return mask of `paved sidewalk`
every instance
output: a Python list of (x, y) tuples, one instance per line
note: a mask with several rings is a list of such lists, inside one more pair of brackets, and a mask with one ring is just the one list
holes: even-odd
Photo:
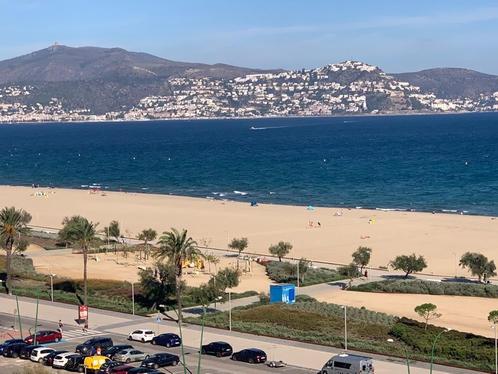
[[(205, 328), (204, 341), (225, 340), (230, 342), (235, 350), (250, 347), (256, 347), (266, 350), (270, 359), (282, 360), (291, 365), (319, 370), (326, 361), (334, 354), (340, 353), (339, 349), (285, 340), (210, 328)], [(162, 320), (158, 323), (154, 317), (135, 316), (114, 312), (90, 309), (89, 314), (90, 328), (102, 332), (109, 332), (126, 335), (132, 330), (138, 328), (151, 328), (158, 333), (169, 332), (179, 332), (176, 323)], [(76, 325), (77, 307), (60, 303), (52, 303), (48, 301), (40, 301), (39, 310), (39, 319), (49, 321), (57, 321), (61, 319), (65, 324)], [(403, 373), (407, 370), (403, 359), (372, 355), (376, 360), (376, 373), (397, 374)], [(186, 345), (190, 347), (198, 347), (200, 343), (200, 327), (195, 325), (185, 325), (182, 329), (183, 337)], [(36, 307), (36, 300), (20, 297), (19, 304), (21, 315), (34, 318)], [(0, 294), (0, 312), (11, 314), (16, 307), (15, 297)], [(451, 373), (458, 374), (469, 374), (473, 371), (436, 366), (435, 374)], [(418, 374), (427, 373), (427, 364), (413, 362), (411, 374)]]

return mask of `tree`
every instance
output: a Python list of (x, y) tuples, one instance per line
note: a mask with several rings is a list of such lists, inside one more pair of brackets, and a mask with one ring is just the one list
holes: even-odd
[(496, 266), (494, 261), (488, 261), (488, 258), (482, 254), (478, 253), (466, 252), (461, 258), (459, 263), (462, 268), (468, 268), (472, 275), (478, 277), (479, 283), (483, 280), (486, 281), (489, 277), (496, 276)]
[(391, 265), (394, 270), (401, 270), (405, 272), (405, 278), (407, 278), (411, 273), (415, 272), (419, 272), (427, 267), (427, 262), (423, 256), (418, 256), (418, 257), (414, 254), (410, 255), (405, 255), (397, 256), (392, 262), (391, 260)]
[(228, 244), (228, 248), (233, 249), (238, 251), (238, 255), (240, 256), (241, 252), (245, 250), (248, 246), (248, 239), (245, 237), (241, 237), (243, 238), (233, 238), (231, 242)]
[(197, 247), (197, 243), (190, 237), (185, 229), (180, 232), (176, 229), (172, 228), (171, 231), (163, 233), (158, 242), (160, 247), (155, 250), (153, 256), (160, 261), (167, 261), (173, 265), (175, 272), (176, 296), (178, 315), (178, 323), (182, 324), (182, 288), (181, 286), (183, 282), (183, 261), (193, 261), (202, 255)]
[(22, 251), (23, 245), (24, 247), (22, 235), (26, 234), (29, 230), (28, 225), (31, 220), (31, 215), (22, 209), (17, 209), (14, 207), (5, 207), (0, 212), (0, 234), (1, 246), (6, 252), (6, 273), (5, 286), (6, 290), (10, 295), (11, 289), (10, 285), (11, 279), (11, 264), (12, 256), (17, 251)]
[(360, 246), (352, 255), (353, 261), (359, 268), (360, 266), (360, 272), (363, 273), (363, 271), (364, 267), (368, 265), (370, 261), (372, 250), (371, 248)]
[(216, 266), (220, 261), (219, 257), (218, 257), (211, 253), (207, 253), (209, 254), (205, 254), (204, 257), (205, 260), (208, 264), (209, 268), (208, 270), (210, 274), (211, 272), (210, 265), (213, 264), (215, 265), (215, 273), (216, 271)]
[(238, 286), (240, 281), (240, 272), (236, 270), (230, 268), (226, 268), (219, 271), (208, 283), (211, 283), (216, 286), (217, 289), (224, 293), (227, 288), (233, 288)]
[(429, 320), (436, 319), (442, 316), (441, 315), (441, 314), (437, 312), (437, 306), (431, 303), (425, 303), (415, 307), (415, 312), (421, 317), (425, 320), (425, 330), (427, 330), (427, 328)]
[(151, 228), (147, 229), (144, 229), (137, 237), (137, 239), (143, 241), (144, 243), (144, 259), (147, 260), (150, 251), (149, 242), (155, 240), (157, 236), (157, 232)]
[[(83, 258), (83, 271), (84, 293), (84, 305), (88, 305), (87, 273), (88, 253), (89, 246), (97, 239), (96, 236), (98, 223), (94, 223), (83, 217), (78, 215), (75, 216), (63, 218), (63, 227), (59, 232), (60, 239), (66, 241), (79, 245), (82, 250)], [(87, 326), (87, 320), (86, 322), (86, 328)]]
[(276, 245), (272, 245), (269, 247), (269, 251), (271, 255), (277, 256), (280, 262), (281, 262), (282, 258), (286, 256), (290, 251), (293, 247), (291, 243), (282, 241), (281, 241)]
[(488, 321), (494, 324), (494, 325), (498, 324), (498, 310), (494, 310), (490, 312), (489, 311), (488, 320)]
[(299, 284), (300, 284), (304, 283), (305, 277), (306, 274), (309, 269), (311, 262), (305, 258), (301, 258), (298, 263), (297, 266), (291, 265), (290, 271), (293, 276), (294, 274), (297, 280), (298, 273), (297, 275), (297, 268), (299, 268)]
[(118, 221), (114, 220), (110, 222), (109, 226), (108, 226), (104, 228), (104, 232), (106, 233), (107, 240), (108, 242), (110, 237), (114, 239), (114, 245), (113, 243), (115, 253), (117, 254), (117, 247), (116, 243), (120, 241), (121, 235), (120, 226)]
[[(175, 302), (177, 290), (177, 286), (175, 278), (175, 267), (170, 263), (165, 263), (157, 262), (154, 269), (148, 268), (139, 272), (141, 289), (142, 289), (142, 294), (147, 301), (149, 306), (162, 304), (167, 305), (171, 305)], [(185, 285), (183, 282), (180, 286), (181, 290), (185, 289)]]

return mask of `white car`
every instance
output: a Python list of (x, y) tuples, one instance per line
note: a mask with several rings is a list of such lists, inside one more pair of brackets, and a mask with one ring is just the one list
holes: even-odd
[(57, 355), (53, 358), (53, 362), (52, 366), (55, 368), (64, 368), (67, 363), (70, 356), (78, 355), (76, 353), (72, 352), (66, 352)]
[(128, 337), (128, 340), (132, 340), (144, 342), (150, 342), (155, 337), (155, 333), (153, 331), (149, 330), (139, 329), (141, 330), (136, 330), (130, 333)]
[(41, 363), (44, 357), (45, 357), (49, 354), (55, 351), (56, 350), (51, 348), (45, 347), (40, 347), (32, 350), (30, 358), (31, 361)]

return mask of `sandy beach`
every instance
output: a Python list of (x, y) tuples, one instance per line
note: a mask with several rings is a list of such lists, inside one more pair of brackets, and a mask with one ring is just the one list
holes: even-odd
[[(48, 189), (35, 189), (24, 187), (0, 186), (0, 206), (15, 206), (29, 211), (33, 215), (32, 225), (59, 228), (65, 216), (80, 214), (96, 222), (102, 228), (114, 219), (118, 220), (126, 236), (133, 237), (144, 228), (151, 227), (161, 232), (171, 227), (186, 228), (195, 239), (209, 243), (211, 247), (225, 248), (232, 237), (248, 236), (249, 242), (248, 251), (266, 255), (268, 246), (281, 240), (290, 241), (294, 246), (291, 256), (338, 263), (350, 263), (352, 251), (361, 245), (373, 247), (372, 267), (387, 266), (390, 260), (399, 254), (414, 252), (426, 256), (429, 266), (425, 273), (465, 276), (469, 274), (456, 265), (464, 251), (480, 251), (492, 259), (498, 238), (498, 221), (491, 217), (355, 209), (323, 208), (318, 207), (313, 210), (298, 206), (264, 205), (252, 207), (247, 203), (162, 195), (117, 192), (91, 193), (86, 190)], [(414, 306), (426, 302), (435, 302), (443, 315), (435, 324), (484, 335), (491, 336), (486, 317), (489, 310), (498, 308), (498, 300), (445, 296), (378, 294), (334, 291), (314, 296), (320, 300), (375, 310), (395, 315), (415, 318)], [(59, 275), (81, 278), (81, 258), (67, 250), (46, 252), (32, 245), (28, 252), (39, 272), (52, 272), (56, 266)], [(137, 263), (131, 259), (116, 258), (113, 254), (100, 254), (98, 261), (89, 261), (89, 274), (91, 278), (137, 280)], [(235, 291), (253, 290), (267, 292), (270, 282), (261, 266), (255, 263), (251, 272), (243, 274), (240, 285)], [(187, 283), (197, 285), (209, 280), (210, 274), (200, 272), (187, 275)], [(225, 257), (222, 252), (214, 252), (221, 258), (217, 268), (234, 265), (233, 258)]]
[(313, 211), (301, 206), (267, 205), (252, 207), (246, 203), (164, 195), (117, 192), (91, 193), (87, 190), (49, 189), (35, 189), (27, 187), (0, 186), (0, 206), (14, 206), (25, 209), (33, 215), (32, 225), (59, 228), (64, 217), (79, 214), (99, 223), (101, 229), (113, 219), (120, 221), (122, 231), (126, 236), (133, 237), (144, 228), (152, 227), (160, 233), (172, 227), (186, 228), (195, 240), (208, 240), (211, 247), (226, 248), (229, 240), (234, 237), (246, 236), (249, 240), (248, 252), (267, 254), (270, 245), (281, 240), (290, 241), (294, 247), (290, 256), (339, 263), (350, 263), (351, 253), (359, 246), (370, 246), (373, 250), (371, 265), (375, 267), (386, 266), (396, 255), (415, 253), (425, 256), (429, 264), (425, 273), (452, 276), (469, 275), (456, 265), (458, 260), (465, 251), (479, 251), (494, 260), (498, 241), (498, 221), (493, 217), (354, 209), (326, 208), (316, 207)]

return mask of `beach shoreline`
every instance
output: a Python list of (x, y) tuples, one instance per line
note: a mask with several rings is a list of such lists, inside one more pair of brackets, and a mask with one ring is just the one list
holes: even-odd
[(456, 214), (435, 214), (424, 212), (360, 209), (337, 207), (309, 207), (293, 205), (265, 204), (251, 206), (249, 202), (243, 202), (137, 192), (94, 191), (81, 189), (37, 188), (0, 185), (0, 206), (16, 206), (33, 214), (32, 225), (49, 228), (60, 228), (64, 217), (79, 214), (99, 223), (100, 230), (112, 220), (119, 220), (124, 236), (134, 237), (143, 229), (150, 227), (160, 232), (168, 230), (172, 227), (188, 229), (193, 239), (208, 241), (211, 248), (225, 248), (233, 237), (249, 237), (248, 252), (268, 255), (268, 246), (282, 240), (291, 242), (294, 247), (289, 256), (296, 258), (305, 257), (310, 260), (348, 264), (351, 260), (351, 254), (359, 245), (373, 248), (371, 266), (385, 268), (396, 255), (416, 253), (425, 256), (429, 266), (423, 273), (449, 276), (468, 276), (467, 272), (458, 266), (459, 256), (468, 251), (481, 252), (493, 260), (495, 245), (498, 240), (498, 221), (494, 217)]

